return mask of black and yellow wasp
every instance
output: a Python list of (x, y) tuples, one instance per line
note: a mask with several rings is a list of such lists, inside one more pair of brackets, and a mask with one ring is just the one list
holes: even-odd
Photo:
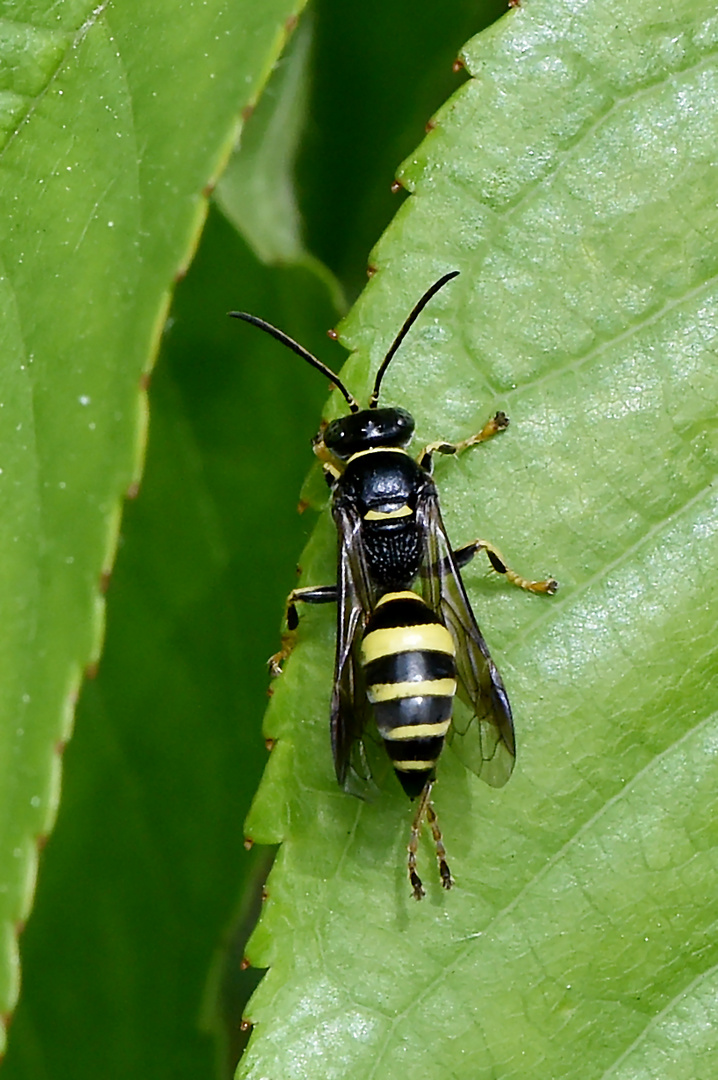
[[(410, 833), (408, 869), (414, 896), (419, 900), (425, 893), (415, 865), (422, 820), (428, 820), (435, 842), (441, 882), (447, 890), (453, 883), (431, 797), (437, 761), (447, 740), (463, 763), (491, 786), (501, 786), (510, 778), (516, 756), (511, 709), (505, 687), (475, 620), (459, 570), (483, 550), (495, 570), (520, 587), (536, 593), (554, 593), (558, 584), (552, 579), (533, 583), (510, 570), (495, 547), (480, 539), (453, 550), (444, 526), (432, 472), (432, 454), (455, 454), (507, 428), (508, 418), (499, 411), (478, 434), (457, 444), (439, 442), (427, 445), (414, 461), (406, 449), (415, 429), (413, 417), (402, 407), (377, 407), (382, 379), (401, 342), (429, 300), (458, 273), (452, 271), (434, 283), (411, 312), (379, 368), (367, 409), (363, 409), (331, 370), (286, 334), (253, 315), (237, 312), (229, 313), (266, 331), (328, 377), (346, 399), (351, 413), (328, 424), (315, 439), (314, 450), (322, 462), (332, 496), (332, 511), (338, 534), (337, 584), (292, 590), (287, 602), (287, 633), (282, 651), (269, 662), (275, 675), (280, 673), (282, 661), (289, 655), (298, 623), (296, 603), (338, 603), (336, 654), (331, 711), (331, 740), (338, 782), (347, 790), (360, 795), (371, 780), (362, 741), (372, 715), (404, 791), (419, 802)], [(460, 715), (455, 699), (457, 695), (468, 708)]]

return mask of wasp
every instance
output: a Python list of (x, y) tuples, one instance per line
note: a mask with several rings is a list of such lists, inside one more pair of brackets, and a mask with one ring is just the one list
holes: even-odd
[(287, 600), (285, 637), (281, 651), (269, 661), (273, 674), (279, 674), (296, 638), (299, 603), (337, 603), (336, 650), (330, 721), (332, 750), (338, 783), (353, 794), (366, 794), (372, 783), (363, 740), (373, 719), (400, 783), (411, 800), (419, 799), (408, 843), (408, 873), (414, 898), (420, 899), (426, 894), (417, 870), (417, 854), (422, 824), (427, 821), (434, 839), (441, 883), (447, 890), (454, 884), (431, 795), (438, 760), (447, 741), (465, 766), (493, 787), (503, 786), (512, 773), (516, 752), (512, 713), (505, 686), (480, 632), (460, 572), (478, 552), (485, 552), (492, 568), (513, 584), (534, 593), (554, 594), (556, 580), (529, 581), (509, 568), (496, 546), (481, 538), (453, 549), (443, 522), (432, 472), (434, 454), (455, 455), (503, 431), (510, 421), (499, 411), (478, 433), (458, 443), (442, 441), (427, 444), (414, 459), (407, 450), (416, 425), (409, 411), (398, 406), (378, 407), (383, 376), (409, 330), (433, 296), (459, 273), (455, 271), (445, 274), (428, 289), (410, 313), (378, 369), (367, 409), (362, 407), (333, 371), (283, 332), (253, 314), (229, 313), (267, 332), (329, 378), (347, 402), (350, 413), (324, 426), (313, 442), (331, 491), (332, 512), (338, 535), (337, 583), (293, 589)]

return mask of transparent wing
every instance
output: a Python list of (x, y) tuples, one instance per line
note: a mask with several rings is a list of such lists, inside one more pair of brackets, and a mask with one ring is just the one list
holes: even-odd
[(370, 707), (366, 695), (359, 651), (366, 620), (374, 602), (373, 591), (361, 544), (359, 516), (350, 508), (338, 506), (333, 511), (339, 537), (337, 635), (334, 680), (331, 708), (331, 734), (334, 763), (339, 784), (352, 794), (367, 798), (375, 792), (363, 744), (363, 734), (370, 717)]
[(417, 518), (424, 537), (425, 551), (422, 572), (424, 599), (443, 620), (455, 639), (459, 698), (468, 706), (467, 710), (456, 708), (447, 739), (462, 763), (491, 786), (498, 787), (506, 783), (515, 764), (515, 743), (511, 709), (503, 682), (475, 620), (440, 513), (436, 490), (431, 483), (418, 497)]

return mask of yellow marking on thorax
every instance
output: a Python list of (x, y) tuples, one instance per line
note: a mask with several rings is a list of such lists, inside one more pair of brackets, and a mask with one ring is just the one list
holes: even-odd
[(349, 457), (347, 460), (347, 464), (367, 455), (380, 452), (394, 452), (403, 454), (408, 456), (407, 450), (402, 447), (378, 446), (357, 452)]
[(456, 692), (456, 680), (452, 678), (443, 678), (441, 679), (375, 684), (367, 688), (367, 695), (371, 704), (414, 697), (453, 697)]
[(383, 738), (392, 741), (410, 740), (419, 738), (440, 737), (446, 734), (451, 723), (450, 719), (442, 722), (401, 726), (396, 727), (383, 734)]
[(396, 510), (386, 512), (373, 510), (369, 510), (364, 516), (364, 521), (374, 521), (399, 518), (411, 516), (412, 512), (411, 508), (406, 503)]
[(454, 641), (449, 631), (442, 624), (421, 624), (413, 626), (377, 629), (366, 635), (361, 644), (362, 662), (365, 665), (376, 659), (390, 655), (413, 651), (436, 651), (455, 656)]

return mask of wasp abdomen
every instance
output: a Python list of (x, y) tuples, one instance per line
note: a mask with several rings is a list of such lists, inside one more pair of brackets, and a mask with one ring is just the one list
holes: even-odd
[(412, 797), (419, 795), (432, 774), (451, 721), (453, 701), (456, 690), (455, 645), (451, 634), (422, 598), (410, 591), (384, 594), (370, 618), (362, 642), (361, 651), (369, 701), (372, 705), (378, 728), (403, 788)]

